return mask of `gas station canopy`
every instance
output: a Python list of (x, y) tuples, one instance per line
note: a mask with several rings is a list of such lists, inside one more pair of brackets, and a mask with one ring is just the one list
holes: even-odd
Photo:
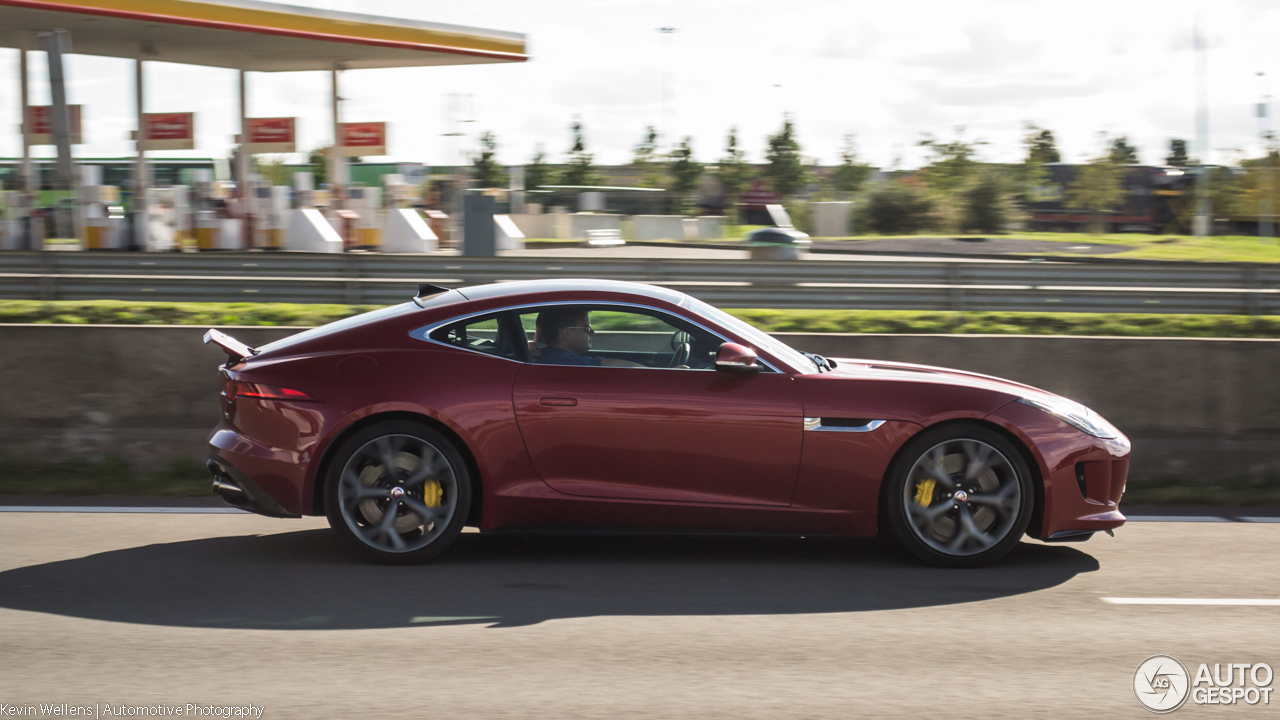
[(270, 72), (400, 67), (511, 62), (526, 61), (524, 34), (316, 9), (249, 0), (0, 0), (0, 47), (23, 47), (24, 36), (56, 28), (70, 31), (74, 53)]

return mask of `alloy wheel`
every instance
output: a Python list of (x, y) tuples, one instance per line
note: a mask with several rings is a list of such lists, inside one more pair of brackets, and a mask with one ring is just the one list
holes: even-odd
[(405, 434), (385, 434), (372, 439), (360, 446), (348, 459), (338, 479), (338, 504), (342, 520), (356, 538), (371, 549), (387, 553), (408, 553), (428, 546), (445, 532), (456, 512), (458, 496), (458, 476), (450, 460), (441, 449), (421, 438)]
[(1008, 537), (1017, 524), (1023, 503), (1023, 491), (1016, 468), (1001, 451), (987, 443), (976, 439), (962, 438), (940, 442), (922, 454), (907, 475), (901, 499), (909, 526), (916, 538), (938, 554), (956, 558), (970, 557), (986, 552)]

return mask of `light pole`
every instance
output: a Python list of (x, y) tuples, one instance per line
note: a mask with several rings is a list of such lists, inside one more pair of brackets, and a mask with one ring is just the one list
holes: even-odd
[[(1269, 113), (1270, 95), (1265, 93), (1265, 79), (1262, 98), (1257, 107), (1257, 115), (1263, 155), (1261, 180), (1259, 184), (1259, 237), (1269, 241), (1275, 237), (1274, 226), (1274, 175), (1275, 169), (1272, 165), (1271, 153), (1273, 137), (1270, 127)], [(1258, 75), (1260, 79), (1265, 77), (1265, 73), (1259, 71)]]
[(662, 46), (660, 62), (662, 116), (661, 121), (660, 136), (664, 138), (669, 129), (666, 68), (668, 41), (670, 35), (677, 32), (678, 28), (672, 27), (661, 27), (656, 30), (661, 34)]
[(1212, 211), (1209, 193), (1209, 123), (1206, 44), (1201, 33), (1198, 17), (1193, 32), (1193, 39), (1196, 56), (1197, 78), (1197, 106), (1196, 117), (1197, 147), (1199, 154), (1196, 182), (1196, 208), (1193, 223), (1193, 234), (1198, 237), (1204, 237), (1212, 234)]

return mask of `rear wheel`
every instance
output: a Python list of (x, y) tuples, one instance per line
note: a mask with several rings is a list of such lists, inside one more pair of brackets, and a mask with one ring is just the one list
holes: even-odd
[(980, 425), (956, 424), (925, 432), (910, 442), (891, 471), (886, 492), (890, 528), (895, 539), (909, 551), (930, 564), (945, 567), (974, 567), (988, 564), (1004, 556), (1018, 544), (1030, 521), (1035, 497), (1029, 468), (1015, 447), (1003, 436)]
[(443, 551), (460, 534), (470, 506), (470, 484), (466, 466), (454, 444), (434, 430), (413, 422), (397, 421), (375, 424), (348, 438), (336, 451), (326, 483), (326, 512), (330, 525), (361, 553), (378, 562), (404, 564), (424, 562)]

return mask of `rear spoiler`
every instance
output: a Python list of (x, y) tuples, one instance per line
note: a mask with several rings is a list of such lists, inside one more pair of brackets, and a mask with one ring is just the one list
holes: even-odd
[(259, 351), (216, 329), (209, 329), (203, 337), (204, 344), (214, 343), (224, 350), (234, 360), (243, 360), (256, 355)]

